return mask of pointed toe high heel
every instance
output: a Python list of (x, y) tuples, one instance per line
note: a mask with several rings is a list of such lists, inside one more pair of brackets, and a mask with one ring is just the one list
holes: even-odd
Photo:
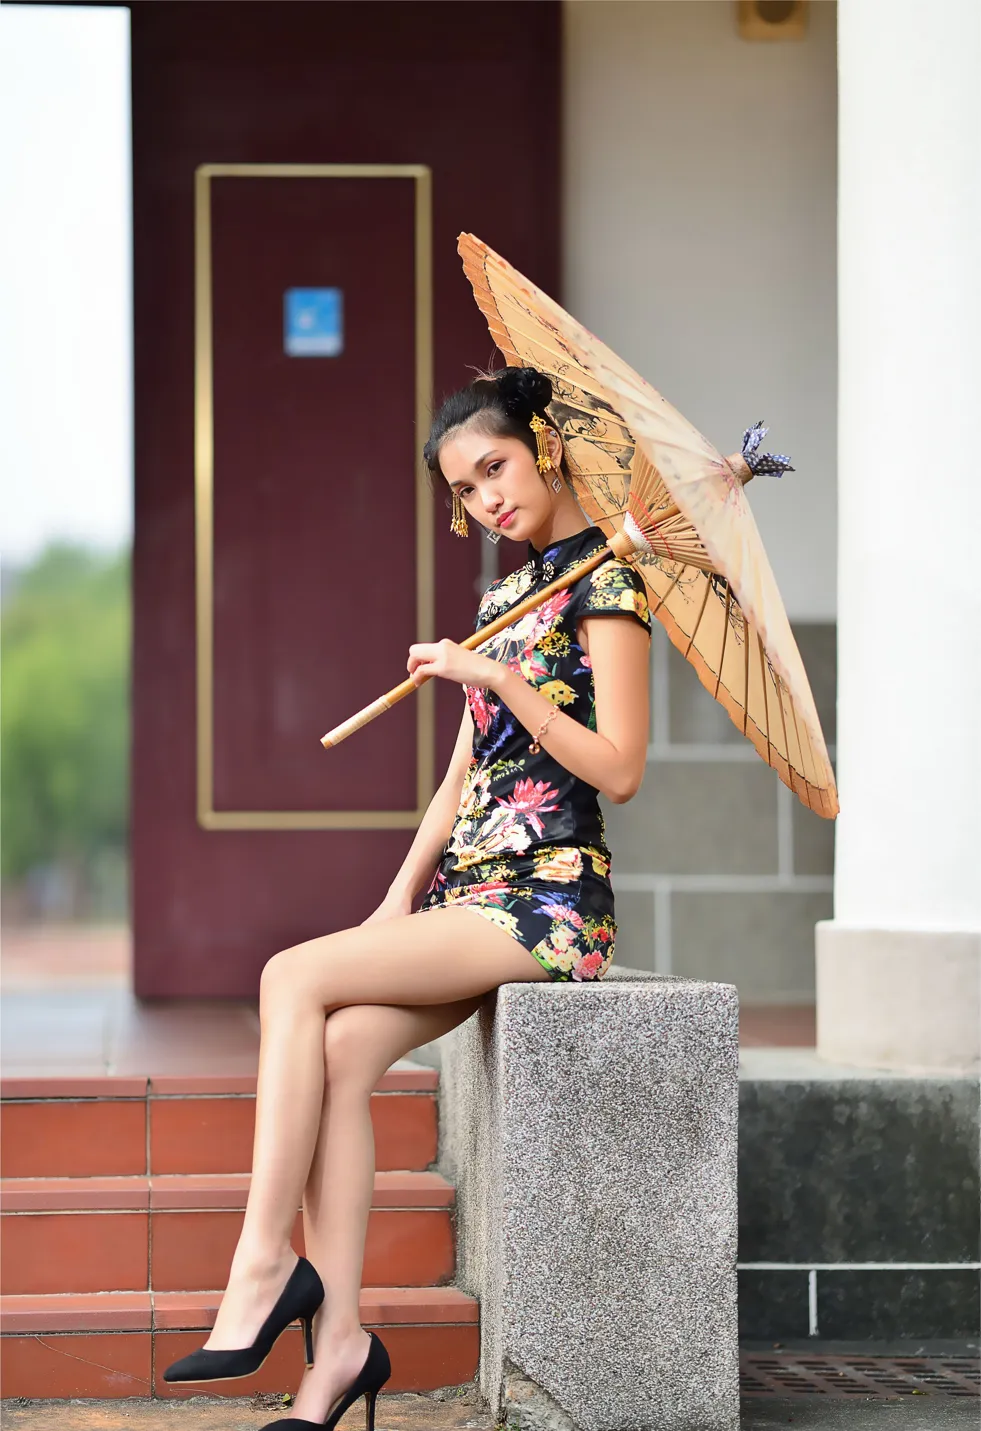
[(187, 1383), (241, 1378), (251, 1375), (261, 1367), (279, 1335), (298, 1319), (303, 1322), (306, 1366), (313, 1365), (313, 1318), (324, 1299), (324, 1289), (319, 1274), (307, 1259), (300, 1256), (281, 1294), (250, 1346), (241, 1349), (211, 1350), (202, 1347), (170, 1365), (164, 1372), (164, 1381)]
[(283, 1431), (284, 1426), (289, 1431), (332, 1431), (345, 1413), (361, 1396), (365, 1396), (366, 1431), (374, 1431), (375, 1419), (375, 1403), (378, 1393), (391, 1375), (391, 1365), (388, 1352), (379, 1336), (373, 1330), (370, 1334), (371, 1341), (364, 1365), (354, 1381), (329, 1410), (324, 1421), (312, 1421), (301, 1418), (292, 1418), (275, 1420), (266, 1424), (260, 1431)]

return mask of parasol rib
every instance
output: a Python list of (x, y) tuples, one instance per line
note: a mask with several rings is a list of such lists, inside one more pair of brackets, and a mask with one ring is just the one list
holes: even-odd
[[(817, 773), (814, 768), (813, 755), (808, 737), (808, 747), (806, 752), (801, 739), (795, 704), (791, 701), (791, 712), (800, 758), (800, 764), (806, 779), (810, 783), (810, 773)], [(806, 726), (804, 733), (806, 738), (807, 734)]]
[(804, 730), (804, 738), (807, 756), (810, 762), (810, 769), (816, 780), (820, 774), (820, 764), (814, 749), (810, 733), (805, 725)]
[(760, 661), (761, 679), (764, 709), (765, 733), (767, 748), (767, 763), (770, 763), (771, 740), (770, 736), (769, 705), (767, 693), (767, 668), (763, 643), (758, 631), (756, 633), (758, 650)]
[(692, 648), (706, 607), (711, 586), (711, 582), (707, 581), (704, 584), (704, 589), (702, 603), (692, 631), (688, 641), (688, 645), (684, 654), (687, 660)]
[(723, 627), (722, 644), (713, 696), (718, 699), (724, 663), (730, 619), (731, 601), (731, 589), (726, 581), (726, 597)]
[(791, 752), (787, 733), (786, 716), (783, 695), (783, 689), (778, 689), (778, 700), (785, 747), (790, 780), (790, 787), (793, 792), (797, 793), (794, 783), (795, 770), (791, 762)]
[(651, 609), (654, 614), (663, 606), (665, 602), (677, 585), (683, 573), (683, 567), (681, 567), (671, 582), (667, 590), (658, 599), (657, 604)]
[(744, 688), (743, 711), (743, 735), (747, 735), (747, 724), (749, 717), (749, 652), (751, 631), (749, 621), (745, 611), (743, 611), (744, 653)]

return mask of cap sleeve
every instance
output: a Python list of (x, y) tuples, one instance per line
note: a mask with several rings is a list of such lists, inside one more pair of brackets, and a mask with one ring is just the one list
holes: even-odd
[(577, 616), (628, 614), (633, 617), (650, 633), (652, 626), (646, 587), (643, 578), (633, 565), (616, 559), (601, 564), (589, 574), (588, 583)]

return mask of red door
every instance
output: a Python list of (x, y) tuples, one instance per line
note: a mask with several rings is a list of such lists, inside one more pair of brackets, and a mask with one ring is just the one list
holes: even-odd
[[(404, 677), (406, 650), (430, 609), (436, 636), (469, 633), (479, 591), (482, 538), (454, 539), (442, 493), (428, 507), (417, 485), (417, 454), (426, 434), (420, 408), (419, 175), (372, 177), (243, 173), (237, 165), (378, 165), (429, 170), (432, 185), (431, 320), (436, 400), (492, 358), (492, 346), (454, 251), (458, 231), (474, 230), (550, 291), (557, 292), (559, 4), (437, 4), (133, 6), (136, 371), (136, 532), (134, 552), (133, 909), (137, 993), (148, 996), (254, 995), (261, 966), (278, 947), (362, 921), (385, 892), (413, 836), (421, 792), (442, 775), (462, 708), (462, 694), (441, 681), (430, 691), (435, 719), (417, 695), (329, 752), (318, 737)], [(335, 356), (291, 357), (284, 349), (284, 294), (291, 288), (341, 290), (344, 350)], [(202, 308), (201, 225), (195, 274), (195, 173), (208, 165), (210, 291)], [(208, 557), (195, 575), (195, 467), (197, 462), (199, 554)], [(525, 558), (506, 547), (501, 567)]]

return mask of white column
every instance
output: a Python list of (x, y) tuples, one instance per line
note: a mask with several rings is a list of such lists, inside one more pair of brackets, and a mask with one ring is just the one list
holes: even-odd
[(981, 282), (981, 7), (977, 0), (839, 0), (839, 300), (838, 773), (841, 807), (837, 831), (834, 918), (817, 929), (818, 1051), (826, 1059), (910, 1071), (964, 1070), (978, 1066), (981, 1017)]

